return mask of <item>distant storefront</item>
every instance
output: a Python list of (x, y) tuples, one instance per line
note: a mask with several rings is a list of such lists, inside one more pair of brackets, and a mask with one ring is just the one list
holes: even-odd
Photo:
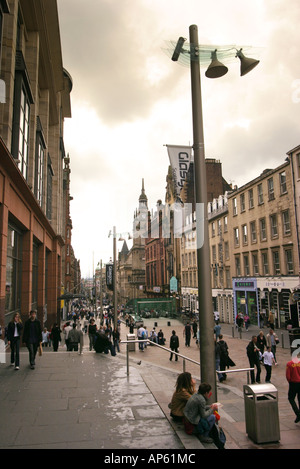
[(270, 312), (272, 312), (275, 320), (275, 327), (280, 328), (285, 328), (288, 322), (292, 320), (294, 327), (299, 327), (299, 315), (297, 302), (293, 301), (293, 293), (299, 284), (299, 277), (289, 277), (261, 277), (233, 278), (234, 315), (235, 319), (238, 313), (247, 314), (250, 318), (251, 323), (259, 326), (263, 321), (266, 325)]

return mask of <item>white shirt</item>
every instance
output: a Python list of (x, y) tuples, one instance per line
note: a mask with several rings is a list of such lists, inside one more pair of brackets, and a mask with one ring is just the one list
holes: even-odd
[(14, 325), (15, 323), (14, 336), (15, 337), (19, 337), (18, 328), (17, 329), (17, 324), (15, 321)]
[(265, 351), (263, 355), (264, 364), (267, 365), (272, 366), (273, 362), (274, 356), (272, 352)]

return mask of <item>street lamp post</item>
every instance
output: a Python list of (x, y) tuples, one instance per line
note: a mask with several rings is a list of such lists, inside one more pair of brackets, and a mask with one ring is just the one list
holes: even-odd
[[(171, 59), (177, 61), (181, 53), (189, 53), (190, 59), (192, 106), (193, 128), (193, 141), (195, 181), (196, 221), (197, 245), (198, 292), (200, 348), (200, 376), (201, 382), (208, 382), (212, 387), (212, 400), (217, 401), (217, 393), (215, 363), (214, 322), (212, 303), (212, 296), (210, 264), (207, 205), (207, 188), (204, 143), (203, 121), (200, 70), (200, 51), (198, 39), (198, 29), (196, 25), (191, 25), (189, 29), (190, 37), (190, 51), (183, 50), (185, 39), (180, 36)], [(217, 49), (213, 47), (210, 51), (212, 61), (206, 73), (207, 78), (219, 78), (228, 72), (227, 67), (217, 60)], [(236, 50), (236, 56), (241, 60), (241, 76), (245, 75), (257, 65), (260, 61), (245, 57), (242, 51), (231, 48)]]
[[(197, 255), (198, 277), (199, 330), (200, 346), (200, 375), (201, 381), (209, 383), (212, 387), (212, 400), (217, 401), (215, 362), (214, 329), (214, 321), (212, 304), (209, 243), (207, 209), (207, 189), (205, 159), (203, 123), (202, 104), (200, 73), (200, 60), (191, 60), (199, 52), (194, 49), (198, 47), (198, 31), (197, 26), (191, 25), (189, 29), (190, 34), (191, 72), (192, 109), (193, 121), (193, 143), (195, 178), (195, 197), (196, 207), (202, 207), (203, 218), (199, 219), (200, 215), (200, 211), (196, 210)], [(200, 230), (200, 223), (203, 223), (202, 232), (204, 236), (202, 242), (199, 238)]]

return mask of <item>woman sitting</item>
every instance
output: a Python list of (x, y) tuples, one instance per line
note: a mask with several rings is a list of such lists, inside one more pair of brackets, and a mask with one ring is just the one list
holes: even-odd
[(182, 421), (184, 415), (183, 410), (186, 404), (189, 399), (195, 392), (195, 382), (192, 378), (191, 374), (188, 372), (184, 372), (179, 375), (177, 379), (176, 385), (176, 389), (172, 397), (171, 403), (168, 405), (171, 410), (170, 414), (174, 421)]
[(207, 405), (207, 401), (211, 396), (211, 384), (203, 383), (199, 386), (198, 393), (193, 395), (188, 401), (184, 409), (185, 424), (186, 426), (186, 422), (189, 428), (191, 423), (194, 426), (193, 433), (199, 434), (199, 440), (203, 442), (210, 443), (214, 441), (208, 437), (210, 431), (216, 421), (216, 418), (213, 412), (218, 410), (218, 404)]

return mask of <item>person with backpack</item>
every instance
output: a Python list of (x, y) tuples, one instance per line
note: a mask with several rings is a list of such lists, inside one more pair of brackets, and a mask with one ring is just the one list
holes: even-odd
[[(179, 339), (177, 335), (175, 330), (173, 330), (172, 333), (172, 335), (170, 339), (170, 349), (174, 352), (178, 353), (179, 343)], [(173, 353), (171, 352), (169, 360), (172, 361), (173, 355)], [(175, 361), (178, 361), (178, 355), (175, 355)]]
[[(226, 370), (226, 368), (228, 365), (228, 360), (229, 356), (228, 351), (228, 346), (224, 339), (222, 333), (219, 337), (218, 346), (219, 344), (220, 364), (220, 371)], [(227, 377), (226, 373), (224, 373), (219, 375), (219, 380), (220, 382), (225, 381)]]

